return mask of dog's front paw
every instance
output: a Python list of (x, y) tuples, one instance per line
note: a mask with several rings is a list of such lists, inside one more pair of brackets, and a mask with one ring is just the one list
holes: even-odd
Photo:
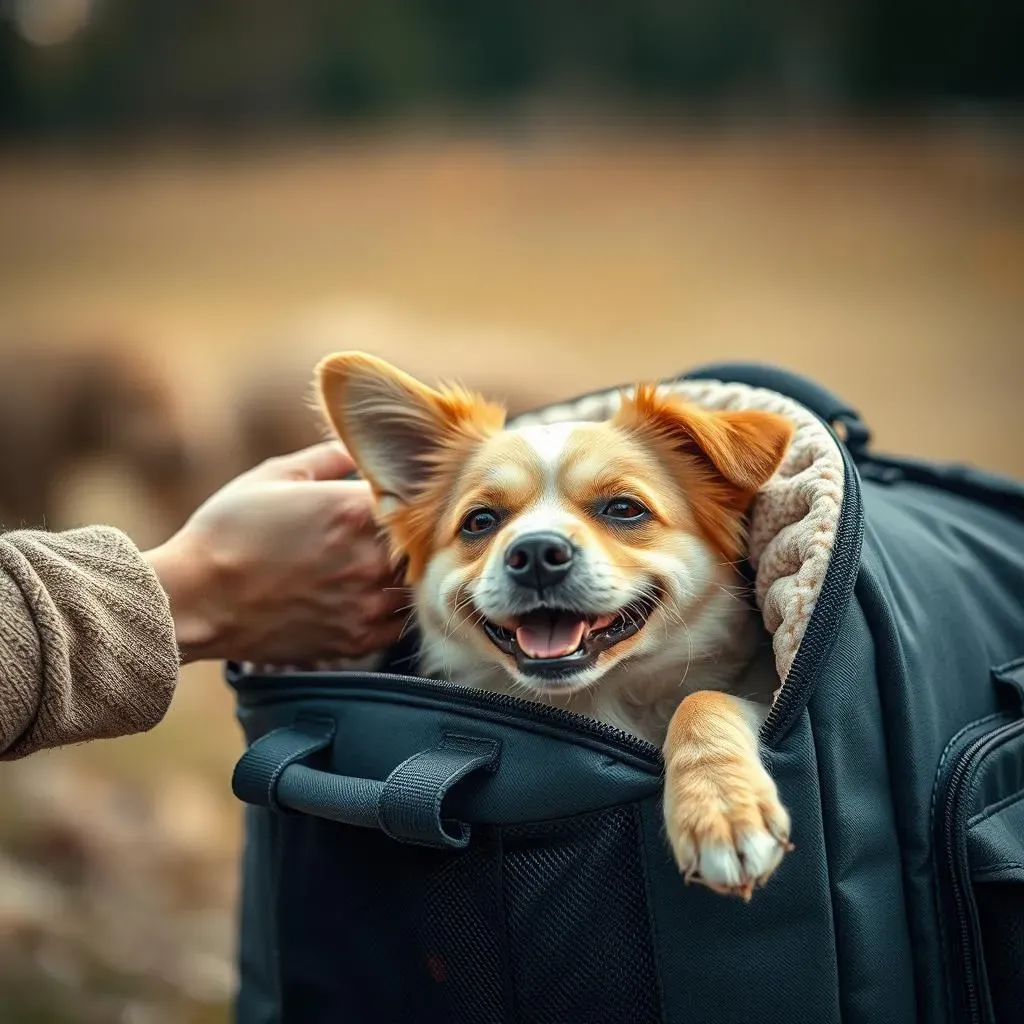
[(749, 901), (755, 888), (763, 885), (779, 865), (786, 851), (791, 850), (789, 814), (781, 803), (774, 782), (760, 763), (741, 757), (731, 760), (678, 758), (668, 763), (664, 796), (664, 815), (668, 836), (677, 865), (688, 881), (697, 881), (719, 893), (738, 895)]

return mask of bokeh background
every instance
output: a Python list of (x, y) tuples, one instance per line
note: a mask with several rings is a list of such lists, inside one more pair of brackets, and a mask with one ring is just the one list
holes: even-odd
[[(375, 351), (428, 378), (456, 376), (520, 408), (597, 386), (662, 376), (709, 359), (761, 358), (819, 378), (862, 409), (881, 449), (964, 461), (1023, 476), (1021, 396), (1024, 379), (1024, 6), (1006, 0), (834, 0), (661, 0), (471, 3), (454, 0), (4, 0), (0, 5), (0, 523), (7, 527), (113, 522), (146, 546), (163, 540), (201, 499), (242, 468), (321, 436), (305, 404), (312, 366), (326, 352), (351, 346)], [(233, 988), (234, 909), (240, 818), (228, 781), (241, 742), (217, 665), (187, 669), (169, 717), (149, 735), (55, 752), (0, 767), (0, 1022), (226, 1022)]]

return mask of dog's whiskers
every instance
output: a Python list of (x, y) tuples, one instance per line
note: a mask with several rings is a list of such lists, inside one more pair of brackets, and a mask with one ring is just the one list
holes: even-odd
[(460, 601), (459, 594), (469, 583), (463, 583), (456, 587), (454, 595), (455, 599), (455, 603), (443, 630), (445, 641), (458, 629), (465, 624), (465, 618), (453, 626), (452, 624), (459, 612), (467, 606), (472, 604), (474, 599), (472, 594)]
[(414, 609), (406, 615), (401, 629), (399, 635), (399, 640), (404, 638), (408, 630), (415, 620), (415, 611)]

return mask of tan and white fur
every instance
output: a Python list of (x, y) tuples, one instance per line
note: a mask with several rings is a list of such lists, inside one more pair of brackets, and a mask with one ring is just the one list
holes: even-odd
[(560, 706), (607, 722), (662, 746), (666, 768), (664, 811), (667, 835), (681, 872), (719, 892), (749, 896), (774, 872), (789, 847), (790, 818), (759, 756), (758, 731), (768, 708), (727, 692), (751, 660), (762, 629), (756, 613), (738, 595), (737, 561), (743, 556), (745, 515), (755, 495), (779, 468), (794, 430), (784, 416), (758, 410), (711, 412), (639, 385), (610, 420), (504, 429), (504, 409), (457, 387), (429, 388), (381, 360), (361, 353), (339, 353), (320, 362), (316, 375), (322, 409), (374, 491), (379, 521), (406, 572), (422, 637), (421, 673)]

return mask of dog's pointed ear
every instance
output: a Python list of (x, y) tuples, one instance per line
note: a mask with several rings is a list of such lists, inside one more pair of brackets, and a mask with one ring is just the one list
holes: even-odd
[(733, 492), (737, 504), (745, 506), (780, 467), (796, 427), (788, 418), (766, 411), (753, 409), (717, 411), (705, 410), (672, 395), (659, 394), (655, 385), (640, 385), (632, 396), (625, 396), (621, 408), (614, 421), (619, 427), (646, 433), (660, 443), (694, 458), (712, 470)]
[(348, 448), (362, 476), (371, 484), (378, 500), (389, 506), (412, 503), (435, 471), (469, 451), (472, 446), (503, 427), (505, 415), (504, 408), (453, 385), (434, 390), (381, 359), (358, 351), (329, 355), (318, 364), (315, 373), (320, 403), (336, 434)]

